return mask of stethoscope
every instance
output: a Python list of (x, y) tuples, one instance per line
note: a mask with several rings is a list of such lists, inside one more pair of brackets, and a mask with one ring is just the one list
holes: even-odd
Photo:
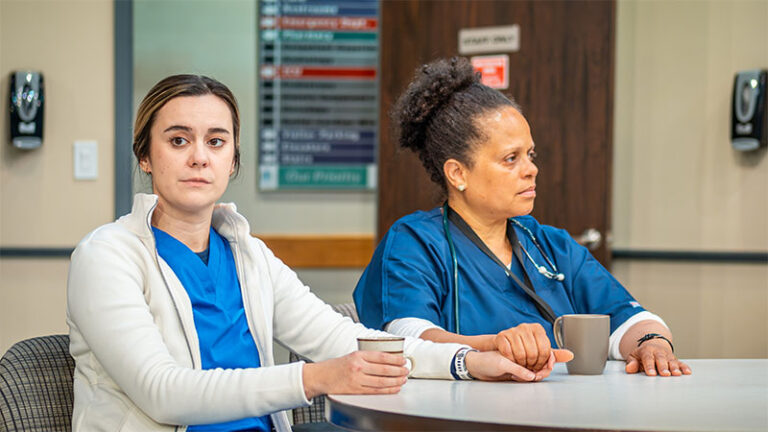
[[(542, 276), (554, 281), (563, 282), (565, 279), (565, 275), (559, 271), (553, 261), (549, 258), (532, 232), (513, 217), (508, 220), (521, 229), (526, 233), (552, 270), (547, 269), (544, 265), (539, 265), (533, 258), (523, 245), (518, 238), (517, 243), (528, 259)], [(454, 285), (454, 305), (455, 327), (456, 333), (460, 335), (459, 316), (459, 287), (458, 264), (455, 247), (449, 227), (449, 213), (450, 209), (447, 202), (442, 206), (442, 219), (444, 231), (449, 246), (452, 264)], [(506, 273), (510, 276), (510, 271)]]
[(540, 274), (551, 280), (555, 280), (561, 282), (565, 280), (565, 276), (563, 273), (559, 272), (556, 266), (548, 257), (534, 235), (530, 230), (517, 220), (513, 218), (508, 219), (518, 227), (525, 231), (541, 254), (545, 260), (547, 264), (551, 267), (553, 271), (550, 271), (542, 265), (538, 265), (526, 249), (518, 239), (518, 243), (525, 254)]

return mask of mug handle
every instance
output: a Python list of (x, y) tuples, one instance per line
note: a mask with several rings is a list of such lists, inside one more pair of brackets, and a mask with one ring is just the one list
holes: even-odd
[(556, 318), (553, 325), (553, 332), (557, 346), (562, 349), (564, 346), (562, 334), (562, 330), (563, 318), (562, 316)]
[(413, 357), (409, 356), (405, 356), (403, 357), (407, 360), (406, 367), (409, 371), (408, 376), (409, 378), (411, 376), (415, 367), (415, 361)]

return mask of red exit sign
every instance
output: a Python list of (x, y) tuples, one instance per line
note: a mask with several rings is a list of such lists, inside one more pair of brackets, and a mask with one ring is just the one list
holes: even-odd
[(509, 86), (509, 55), (494, 55), (492, 56), (476, 56), (471, 58), (471, 62), (475, 70), (481, 73), (481, 80), (483, 84), (489, 87), (497, 89), (507, 89)]

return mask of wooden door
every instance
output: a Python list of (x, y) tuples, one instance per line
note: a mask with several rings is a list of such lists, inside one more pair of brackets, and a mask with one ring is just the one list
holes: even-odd
[[(577, 239), (587, 229), (595, 229), (605, 238), (610, 231), (611, 197), (613, 82), (615, 11), (614, 1), (558, 1), (389, 0), (381, 2), (381, 104), (380, 125), (378, 234), (380, 239), (396, 219), (417, 209), (430, 209), (440, 204), (440, 189), (430, 181), (416, 156), (411, 152), (397, 149), (388, 114), (394, 102), (410, 81), (417, 66), (439, 57), (458, 55), (458, 33), (460, 29), (518, 24), (520, 28), (520, 51), (507, 53), (510, 59), (510, 87), (502, 92), (518, 101), (529, 123), (537, 146), (539, 171), (534, 216), (543, 223), (565, 228)], [(591, 253), (604, 264), (609, 266), (610, 252), (604, 240)]]

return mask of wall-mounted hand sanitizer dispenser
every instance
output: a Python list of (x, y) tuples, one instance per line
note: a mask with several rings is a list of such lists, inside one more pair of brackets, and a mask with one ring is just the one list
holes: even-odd
[(41, 73), (32, 71), (17, 71), (11, 73), (10, 82), (10, 131), (12, 146), (22, 149), (34, 149), (40, 147), (42, 143), (43, 129), (44, 93), (43, 80)]
[(731, 141), (733, 148), (740, 151), (751, 151), (768, 145), (768, 110), (766, 110), (766, 82), (768, 78), (768, 70), (751, 70), (739, 72), (735, 75), (732, 104), (732, 118)]

